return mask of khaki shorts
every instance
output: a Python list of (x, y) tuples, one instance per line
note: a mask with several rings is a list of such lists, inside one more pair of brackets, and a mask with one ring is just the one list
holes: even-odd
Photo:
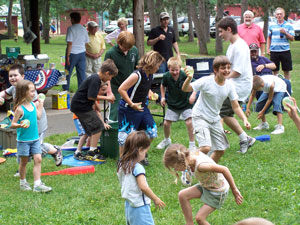
[(202, 193), (200, 199), (207, 205), (216, 209), (217, 209), (221, 208), (224, 203), (224, 202), (228, 195), (228, 190), (224, 192), (214, 192), (207, 189), (203, 187), (199, 184), (193, 185), (198, 188), (198, 190)]
[(189, 109), (179, 110), (172, 110), (168, 108), (165, 116), (164, 119), (170, 121), (175, 122), (179, 120), (180, 116), (181, 116), (184, 121), (192, 117), (192, 109), (188, 108)]
[(193, 117), (192, 120), (193, 122), (194, 132), (199, 145), (199, 147), (207, 146), (211, 147), (211, 151), (220, 150), (218, 151), (223, 151), (228, 148), (229, 148), (229, 143), (227, 138), (224, 132), (222, 125), (220, 121), (210, 123), (203, 119), (199, 117)]

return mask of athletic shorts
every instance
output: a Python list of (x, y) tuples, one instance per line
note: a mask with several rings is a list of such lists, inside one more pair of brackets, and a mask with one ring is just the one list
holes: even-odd
[(75, 113), (79, 120), (83, 128), (88, 136), (101, 132), (104, 130), (104, 125), (103, 123), (98, 116), (96, 111), (92, 110), (93, 111), (85, 112), (77, 112)]
[[(232, 108), (231, 102), (229, 98), (226, 98), (225, 101), (224, 101), (220, 111), (220, 114), (219, 114), (221, 118), (228, 117), (232, 117), (234, 116), (234, 112)], [(238, 103), (241, 104), (243, 103), (239, 101)]]
[(119, 145), (123, 146), (125, 143), (127, 137), (131, 132), (141, 130), (145, 130), (145, 131), (148, 136), (148, 137), (152, 139), (157, 137), (157, 127), (155, 122), (147, 106), (144, 107), (144, 111), (138, 111), (131, 108), (120, 105), (119, 108), (119, 124), (118, 137)]
[(282, 70), (285, 71), (291, 71), (292, 69), (292, 63), (291, 52), (289, 51), (285, 51), (281, 52), (271, 52), (270, 55), (270, 60), (275, 63), (276, 67), (275, 71), (279, 71), (280, 69), (280, 64), (281, 62)]
[(193, 117), (192, 119), (194, 130), (195, 135), (198, 142), (200, 148), (201, 147), (207, 146), (211, 147), (211, 151), (220, 150), (218, 151), (223, 151), (228, 148), (229, 148), (229, 143), (227, 138), (224, 132), (223, 127), (220, 121), (214, 122), (215, 123), (210, 123), (203, 119), (199, 117)]
[(202, 193), (200, 198), (202, 202), (203, 202), (209, 206), (214, 208), (217, 209), (221, 208), (228, 195), (228, 190), (224, 192), (217, 192), (211, 191), (203, 187), (199, 184), (193, 185), (198, 188), (198, 190)]
[(165, 115), (164, 119), (170, 121), (175, 122), (179, 120), (180, 116), (181, 116), (184, 121), (192, 117), (192, 109), (188, 108), (189, 109), (179, 110), (172, 110), (168, 108)]
[(125, 202), (125, 209), (126, 225), (154, 225), (153, 217), (152, 217), (150, 205), (147, 204), (143, 206), (137, 207), (132, 207), (126, 200)]

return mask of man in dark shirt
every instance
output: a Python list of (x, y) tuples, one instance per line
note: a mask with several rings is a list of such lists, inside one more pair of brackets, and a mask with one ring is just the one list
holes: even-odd
[(273, 74), (273, 70), (277, 69), (276, 68), (276, 67), (275, 63), (274, 63), (267, 58), (262, 56), (259, 56), (259, 48), (257, 44), (253, 43), (249, 45), (249, 46), (251, 54), (251, 59), (252, 69), (253, 75), (264, 75), (269, 74), (267, 75)]
[(167, 62), (169, 58), (173, 56), (173, 51), (172, 49), (173, 47), (178, 57), (180, 57), (180, 54), (178, 44), (176, 41), (174, 31), (172, 27), (168, 26), (170, 17), (168, 13), (167, 12), (163, 12), (161, 13), (160, 14), (160, 26), (154, 27), (156, 28), (151, 29), (147, 42), (148, 47), (149, 46), (153, 46), (153, 50), (157, 51), (158, 52), (164, 57), (165, 61), (161, 65), (157, 73), (164, 73), (168, 71)]

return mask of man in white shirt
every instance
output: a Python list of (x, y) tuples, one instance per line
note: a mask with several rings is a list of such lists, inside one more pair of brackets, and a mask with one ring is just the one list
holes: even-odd
[(70, 83), (70, 77), (75, 66), (76, 68), (78, 88), (82, 82), (86, 77), (85, 71), (86, 67), (86, 62), (85, 51), (86, 53), (85, 43), (89, 43), (89, 39), (87, 31), (84, 27), (80, 24), (81, 16), (79, 12), (71, 12), (70, 15), (72, 26), (69, 26), (67, 30), (66, 40), (67, 44), (66, 55), (66, 67), (69, 73), (67, 77), (67, 85), (63, 85), (63, 89), (69, 91)]
[[(230, 41), (230, 44), (227, 50), (226, 56), (227, 56), (232, 64), (231, 67), (231, 72), (227, 79), (231, 79), (233, 83), (239, 98), (238, 99), (239, 103), (245, 102), (249, 95), (252, 89), (253, 79), (249, 48), (247, 44), (244, 40), (240, 38), (237, 32), (237, 25), (233, 18), (229, 17), (226, 17), (219, 22), (218, 25), (219, 36), (223, 38), (226, 41)], [(248, 148), (252, 146), (256, 140), (248, 135), (243, 130), (239, 123), (234, 117), (234, 112), (231, 107), (230, 100), (227, 98), (224, 102), (220, 112), (220, 115), (223, 119), (226, 124), (239, 136), (240, 142), (240, 148), (239, 152), (243, 154), (247, 152)]]

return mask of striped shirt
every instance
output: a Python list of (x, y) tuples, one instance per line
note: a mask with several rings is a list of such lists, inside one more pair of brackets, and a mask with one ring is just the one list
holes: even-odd
[(272, 25), (270, 25), (268, 32), (268, 36), (272, 38), (271, 39), (270, 51), (277, 52), (281, 52), (290, 50), (290, 46), (289, 41), (284, 33), (280, 33), (280, 29), (283, 28), (285, 29), (287, 33), (293, 36), (295, 35), (294, 29), (293, 28), (290, 23), (289, 23), (285, 21), (281, 24), (277, 24), (279, 23), (277, 21), (276, 24)]

